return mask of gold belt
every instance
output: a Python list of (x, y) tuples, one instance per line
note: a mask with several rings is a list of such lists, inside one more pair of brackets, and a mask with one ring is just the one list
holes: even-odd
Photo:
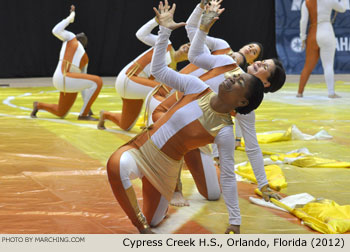
[(66, 77), (68, 70), (71, 67), (69, 66), (73, 66), (79, 69), (79, 67), (78, 67), (71, 62), (67, 60), (63, 59), (59, 61), (62, 61), (62, 65), (65, 61), (66, 64), (63, 70), (63, 81), (64, 89), (63, 87), (64, 92), (64, 96), (66, 92)]
[(148, 121), (149, 114), (150, 102), (153, 95), (158, 92), (158, 90), (162, 87), (163, 87), (169, 95), (170, 92), (166, 86), (167, 85), (165, 85), (161, 83), (161, 84), (158, 85), (152, 92), (148, 97), (149, 98), (146, 103), (144, 115), (144, 119), (143, 123), (146, 125), (150, 124), (149, 123), (149, 119)]

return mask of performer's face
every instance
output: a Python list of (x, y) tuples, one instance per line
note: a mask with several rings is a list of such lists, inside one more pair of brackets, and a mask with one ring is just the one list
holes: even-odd
[(257, 61), (252, 64), (249, 66), (248, 67), (247, 72), (255, 76), (260, 79), (263, 83), (265, 87), (267, 87), (271, 84), (268, 81), (268, 79), (275, 70), (276, 67), (275, 64), (272, 59), (268, 59), (268, 60), (261, 61)]
[(232, 109), (248, 105), (248, 101), (246, 98), (246, 94), (248, 91), (249, 80), (250, 76), (248, 74), (244, 73), (242, 74), (238, 74), (228, 78), (223, 81), (219, 86), (219, 91), (218, 95), (221, 100), (225, 103), (232, 107)]
[(246, 45), (239, 50), (246, 58), (247, 62), (250, 64), (254, 62), (254, 60), (256, 60), (259, 55), (261, 51), (261, 49), (258, 44), (253, 43), (251, 44)]

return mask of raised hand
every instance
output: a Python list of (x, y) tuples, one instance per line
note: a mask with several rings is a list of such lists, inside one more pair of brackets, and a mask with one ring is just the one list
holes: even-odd
[(221, 14), (225, 9), (224, 8), (220, 9), (221, 5), (220, 5), (223, 0), (211, 0), (209, 6), (208, 3), (205, 7), (205, 10), (202, 17), (200, 28), (203, 31), (208, 33), (213, 24), (219, 19), (219, 17)]
[(73, 5), (71, 5), (70, 10), (70, 14), (68, 18), (69, 18), (69, 22), (72, 23), (74, 22), (75, 14), (75, 6)]
[(201, 0), (200, 4), (200, 8), (204, 9), (207, 4), (209, 4), (210, 0)]
[(169, 29), (174, 30), (178, 28), (186, 25), (187, 24), (183, 22), (179, 23), (176, 23), (173, 19), (176, 7), (175, 3), (173, 4), (171, 8), (170, 7), (167, 0), (164, 0), (164, 6), (162, 1), (160, 1), (158, 8), (159, 9), (153, 8), (154, 12), (155, 11), (157, 22), (158, 20), (159, 25), (160, 25)]

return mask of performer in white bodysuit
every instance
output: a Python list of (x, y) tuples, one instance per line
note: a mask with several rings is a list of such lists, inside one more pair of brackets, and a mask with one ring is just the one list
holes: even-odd
[(92, 118), (90, 113), (92, 104), (96, 99), (103, 85), (102, 79), (98, 76), (87, 74), (88, 57), (84, 49), (87, 44), (87, 37), (83, 32), (76, 35), (64, 29), (70, 24), (74, 22), (75, 12), (75, 8), (72, 4), (70, 15), (54, 27), (52, 31), (56, 37), (63, 41), (62, 47), (60, 52), (59, 61), (53, 77), (53, 84), (60, 92), (59, 104), (49, 104), (38, 102), (34, 102), (31, 117), (35, 118), (39, 109), (45, 110), (60, 117), (64, 117), (68, 112), (72, 106), (79, 92), (81, 91), (84, 102), (78, 118), (80, 120), (92, 120), (96, 121), (98, 119)]
[[(204, 81), (216, 92), (218, 91), (218, 86), (225, 78), (227, 71), (237, 72), (237, 66), (232, 66), (236, 63), (229, 55), (211, 55), (205, 46), (206, 38), (206, 33), (198, 30), (196, 35), (192, 42), (190, 49), (190, 62), (203, 69), (210, 70), (200, 78)], [(197, 150), (193, 150), (185, 155), (185, 161), (192, 174), (202, 174), (203, 178), (203, 182), (197, 185), (199, 192), (206, 198), (210, 200), (217, 200), (220, 195), (220, 189), (218, 183), (212, 182), (217, 179), (215, 167), (211, 161), (210, 153)], [(246, 151), (253, 168), (260, 188), (267, 184), (266, 178), (260, 175), (264, 168), (262, 153), (256, 137), (255, 122), (255, 114), (253, 110), (250, 114), (244, 115), (237, 113), (236, 118), (242, 129), (242, 133), (246, 143)], [(259, 61), (248, 67), (248, 73), (251, 73), (262, 80), (265, 86), (265, 92), (271, 91), (275, 92), (284, 84), (285, 78), (285, 73), (278, 60), (274, 59), (270, 59), (265, 62)], [(171, 106), (171, 102), (165, 101), (155, 112), (156, 116), (160, 117), (159, 112), (164, 111)], [(219, 68), (224, 68), (221, 72)]]
[[(238, 110), (236, 116), (236, 123), (238, 122), (242, 130), (242, 134), (246, 143), (246, 151), (258, 181), (259, 187), (262, 186), (263, 180), (259, 178), (259, 171), (264, 170), (263, 160), (261, 150), (257, 141), (255, 126), (255, 112), (253, 111), (245, 115), (240, 114)], [(235, 63), (234, 60), (226, 55), (212, 55), (208, 53), (204, 46), (204, 42), (206, 41), (206, 32), (202, 29), (198, 29), (190, 47), (189, 56), (190, 62), (201, 68), (208, 70), (212, 70)], [(281, 88), (285, 81), (285, 73), (278, 60), (274, 59), (270, 59), (262, 62), (258, 61), (248, 67), (248, 73), (252, 74), (259, 78), (263, 83), (265, 87), (264, 92), (274, 92)], [(208, 78), (205, 82), (216, 92), (218, 91), (218, 86), (221, 81), (224, 80), (227, 73), (222, 73), (220, 74), (214, 74), (212, 78)]]
[[(233, 131), (231, 118), (229, 112), (236, 108), (244, 106), (246, 113), (258, 107), (263, 97), (263, 87), (261, 81), (255, 77), (244, 73), (239, 76), (229, 77), (220, 85), (219, 94), (215, 94), (205, 83), (193, 76), (181, 74), (168, 68), (165, 63), (165, 57), (167, 42), (172, 30), (184, 25), (175, 23), (172, 18), (176, 6), (169, 10), (167, 0), (164, 7), (161, 3), (159, 7), (160, 14), (156, 12), (161, 26), (152, 61), (152, 73), (159, 80), (184, 93), (183, 97), (160, 119), (151, 127), (147, 129), (111, 155), (107, 165), (108, 176), (113, 192), (119, 203), (130, 219), (141, 233), (152, 233), (149, 225), (157, 225), (164, 217), (167, 209), (167, 205), (173, 191), (183, 155), (190, 150), (211, 142), (217, 142), (222, 160), (221, 175), (222, 190), (229, 215), (229, 225), (225, 233), (233, 232), (240, 233), (241, 218), (239, 209), (236, 183), (233, 168)], [(136, 177), (142, 177), (144, 212), (141, 212), (130, 179)], [(264, 195), (269, 198), (278, 196), (263, 190)]]
[[(207, 171), (206, 177), (206, 184), (212, 188), (210, 190), (200, 189), (200, 193), (208, 200), (218, 200), (221, 194), (211, 151), (209, 147), (205, 147), (190, 152), (185, 155), (185, 160), (187, 167), (191, 170), (192, 174), (199, 170)], [(215, 55), (220, 54), (228, 54), (233, 58), (240, 62), (239, 65), (246, 68), (246, 61), (244, 55), (240, 53), (232, 51), (229, 45), (225, 40), (208, 36), (205, 42), (205, 49)], [(199, 25), (200, 19), (204, 8), (202, 0), (201, 4), (196, 7), (186, 22), (186, 26), (185, 26), (189, 40), (192, 40)], [(147, 99), (146, 99), (148, 106), (146, 107), (148, 116), (148, 125), (154, 123), (153, 118), (159, 118), (161, 114), (165, 112), (164, 108), (167, 106), (161, 108), (157, 113), (158, 116), (152, 116), (153, 112), (156, 108), (166, 97), (159, 97), (156, 92), (151, 92)], [(182, 187), (180, 177), (173, 197), (170, 203), (176, 206), (184, 206), (189, 205), (188, 201), (182, 197)], [(194, 76), (202, 76), (207, 71), (190, 63), (180, 71), (180, 73), (193, 75)], [(196, 166), (208, 166), (211, 168), (202, 169), (190, 169), (193, 165)], [(202, 160), (200, 165), (198, 160)], [(200, 184), (197, 188), (201, 188)]]
[[(238, 53), (233, 51), (228, 43), (224, 40), (208, 36), (207, 35), (206, 44), (213, 55), (223, 54), (227, 54), (233, 57), (233, 59), (241, 66), (242, 57), (246, 58), (244, 59), (248, 64), (252, 64), (253, 62), (261, 60), (263, 55), (263, 47), (261, 43), (255, 42), (250, 43), (246, 45), (239, 49)], [(185, 26), (189, 40), (192, 41), (199, 26), (200, 20), (205, 4), (210, 2), (207, 0), (201, 0), (199, 5), (197, 5), (187, 21)], [(236, 147), (240, 146), (241, 142), (242, 133), (240, 128), (239, 123), (235, 123), (236, 142), (235, 143)], [(196, 71), (191, 73), (189, 72), (183, 72), (193, 75), (198, 76), (202, 75), (206, 70), (197, 67), (197, 66)], [(214, 150), (217, 155), (217, 149), (214, 146)], [(188, 67), (194, 68), (192, 63)], [(241, 56), (236, 54), (241, 54)], [(246, 69), (243, 70), (246, 71)]]
[[(300, 30), (300, 37), (304, 46), (306, 40), (306, 55), (305, 64), (300, 77), (299, 86), (297, 97), (303, 97), (304, 89), (311, 73), (315, 67), (320, 57), (323, 67), (325, 80), (327, 85), (329, 98), (339, 98), (340, 96), (335, 93), (334, 84), (334, 59), (336, 47), (336, 41), (333, 28), (331, 21), (331, 16), (332, 10), (339, 12), (345, 12), (346, 8), (346, 0), (307, 0), (303, 2), (301, 9)], [(308, 20), (309, 22), (309, 29), (308, 34), (306, 34)]]

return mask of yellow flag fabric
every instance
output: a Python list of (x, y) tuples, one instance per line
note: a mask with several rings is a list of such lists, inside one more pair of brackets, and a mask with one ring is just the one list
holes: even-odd
[[(264, 144), (268, 143), (284, 141), (297, 140), (328, 140), (333, 138), (332, 136), (328, 134), (326, 130), (321, 130), (315, 134), (313, 135), (306, 134), (299, 130), (296, 125), (292, 125), (285, 131), (274, 131), (261, 133), (257, 134), (257, 138), (259, 143)], [(242, 139), (242, 144), (244, 147), (244, 139)]]
[(350, 168), (350, 162), (345, 162), (329, 159), (320, 158), (315, 156), (305, 154), (301, 153), (293, 153), (289, 154), (279, 154), (271, 155), (270, 157), (272, 161), (280, 161), (285, 162), (287, 158), (291, 162), (286, 162), (299, 167), (316, 168)]
[[(298, 218), (302, 220), (304, 224), (317, 231), (321, 233), (328, 234), (340, 234), (345, 233), (350, 231), (350, 205), (340, 205), (333, 201), (332, 200), (324, 199), (312, 201), (304, 205), (297, 205), (293, 208), (279, 200), (271, 198), (271, 202), (275, 205), (286, 210)], [(261, 196), (263, 195), (259, 189), (255, 189), (255, 193)]]
[[(287, 183), (284, 175), (281, 169), (278, 165), (267, 165), (266, 167), (265, 165), (265, 170), (267, 178), (269, 185), (271, 188), (279, 191), (283, 188), (287, 187)], [(256, 184), (257, 182), (252, 168), (250, 163), (248, 161), (246, 165), (243, 165), (237, 167), (236, 173), (244, 178), (245, 178), (251, 181)]]
[(306, 156), (299, 159), (297, 159), (290, 164), (301, 167), (320, 168), (350, 168), (350, 162), (343, 162), (335, 160), (320, 158), (312, 156)]
[[(288, 141), (292, 140), (292, 127), (290, 127), (284, 132), (273, 132), (266, 134), (258, 134), (257, 137), (258, 143), (263, 144), (275, 142), (284, 141)], [(242, 138), (241, 141), (242, 146), (246, 146), (244, 144), (244, 138)]]
[[(276, 162), (281, 161), (281, 162), (293, 165), (300, 167), (313, 168), (350, 168), (350, 162), (339, 161), (335, 160), (322, 158), (311, 155), (313, 154), (297, 153), (289, 153), (291, 154), (278, 153), (267, 151), (262, 150), (263, 155), (270, 155), (270, 158), (272, 162)], [(239, 146), (238, 150), (246, 151), (245, 150), (245, 149)]]
[(300, 208), (295, 208), (292, 213), (297, 217), (303, 220), (305, 224), (313, 229), (322, 233), (329, 234), (339, 234), (344, 233), (350, 231), (350, 205), (339, 205), (335, 202), (331, 200), (323, 200), (316, 202), (311, 202), (307, 204)]
[(286, 158), (297, 158), (302, 156), (306, 154), (300, 153), (295, 153), (285, 154), (281, 153), (279, 154), (274, 154), (270, 156), (271, 160), (274, 161), (285, 161)]

